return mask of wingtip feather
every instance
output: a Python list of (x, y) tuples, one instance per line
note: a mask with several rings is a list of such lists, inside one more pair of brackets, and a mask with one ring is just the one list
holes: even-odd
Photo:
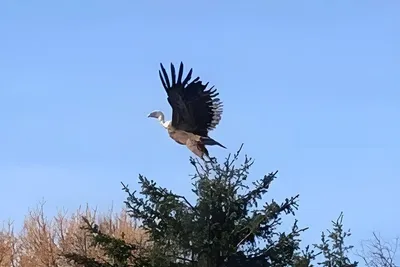
[(167, 73), (163, 65), (162, 64), (161, 62), (160, 64), (161, 70), (165, 80), (166, 86), (169, 87), (171, 86), (170, 83)]
[(178, 78), (178, 79), (177, 83), (180, 84), (182, 83), (183, 69), (184, 69), (183, 62), (181, 61), (179, 69)]
[(173, 87), (176, 83), (176, 77), (175, 68), (172, 62), (171, 62), (170, 66), (171, 68), (171, 73), (172, 85)]

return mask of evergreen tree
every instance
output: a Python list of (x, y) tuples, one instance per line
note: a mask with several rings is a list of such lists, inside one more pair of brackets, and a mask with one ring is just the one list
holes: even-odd
[(286, 199), (281, 203), (274, 201), (265, 204), (259, 208), (258, 200), (267, 193), (271, 183), (276, 177), (277, 172), (270, 173), (254, 183), (251, 190), (245, 183), (254, 160), (246, 157), (242, 165), (237, 167), (233, 164), (238, 160), (240, 149), (232, 158), (228, 158), (222, 165), (215, 163), (202, 165), (198, 160), (190, 159), (196, 171), (193, 180), (194, 192), (197, 198), (196, 204), (192, 204), (183, 196), (177, 195), (142, 176), (139, 177), (142, 190), (139, 197), (135, 192), (131, 193), (125, 185), (124, 187), (129, 196), (126, 202), (129, 211), (132, 216), (141, 220), (143, 226), (150, 234), (155, 249), (162, 255), (164, 266), (232, 266), (293, 266), (298, 257), (299, 243), (299, 234), (306, 229), (299, 229), (295, 220), (291, 232), (281, 234), (278, 230), (283, 214), (293, 214), (297, 207), (298, 195)]
[(328, 236), (323, 232), (321, 235), (321, 243), (313, 246), (320, 251), (323, 255), (324, 260), (317, 264), (327, 267), (354, 267), (358, 266), (358, 262), (355, 261), (353, 262), (349, 259), (348, 254), (353, 247), (345, 245), (345, 239), (351, 235), (350, 230), (344, 232), (343, 225), (343, 214), (342, 212), (336, 221), (332, 221), (333, 227), (332, 231), (328, 230)]

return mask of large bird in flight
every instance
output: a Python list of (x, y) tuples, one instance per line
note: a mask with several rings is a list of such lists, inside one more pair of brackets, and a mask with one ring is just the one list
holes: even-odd
[(207, 89), (208, 83), (203, 84), (199, 77), (191, 81), (192, 73), (192, 68), (182, 82), (183, 74), (183, 63), (181, 62), (179, 68), (177, 78), (174, 65), (171, 62), (171, 82), (163, 65), (160, 63), (161, 69), (159, 75), (163, 86), (166, 91), (168, 97), (168, 101), (172, 108), (172, 121), (166, 121), (163, 112), (157, 110), (150, 113), (148, 117), (156, 118), (165, 129), (167, 129), (169, 136), (179, 144), (185, 145), (196, 155), (205, 161), (204, 155), (211, 159), (205, 145), (216, 145), (227, 148), (208, 136), (208, 132), (215, 129), (221, 119), (223, 108), (222, 102), (217, 97), (219, 94), (213, 86)]

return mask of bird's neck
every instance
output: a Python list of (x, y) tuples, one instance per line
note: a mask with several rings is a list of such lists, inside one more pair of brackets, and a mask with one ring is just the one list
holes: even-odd
[(159, 121), (162, 126), (166, 129), (168, 128), (171, 122), (172, 121), (165, 121), (163, 114), (162, 116), (161, 114), (158, 118)]
[(164, 128), (167, 129), (168, 129), (169, 125), (170, 127), (171, 121), (165, 121), (161, 123)]

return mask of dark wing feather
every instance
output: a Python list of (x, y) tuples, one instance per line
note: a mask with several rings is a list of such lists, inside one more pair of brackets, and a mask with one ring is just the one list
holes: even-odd
[(209, 131), (214, 130), (220, 121), (223, 110), (223, 106), (221, 100), (216, 96), (220, 95), (214, 87), (207, 89), (208, 83), (204, 84), (198, 79), (194, 79), (196, 80), (189, 84), (185, 89), (185, 97), (187, 104), (192, 111), (193, 109), (195, 123), (196, 127), (192, 132), (199, 135), (203, 136), (207, 136)]
[(163, 86), (167, 93), (168, 97), (168, 101), (172, 108), (172, 126), (178, 129), (179, 127), (184, 128), (190, 128), (194, 126), (190, 125), (186, 125), (191, 122), (190, 118), (187, 118), (188, 111), (184, 104), (183, 95), (183, 88), (189, 79), (190, 81), (190, 75), (188, 75), (183, 83), (181, 81), (183, 73), (183, 65), (182, 62), (179, 69), (178, 80), (179, 81), (175, 82), (175, 68), (171, 63), (171, 74), (173, 82), (173, 86), (170, 84), (168, 75), (163, 65), (160, 64), (162, 70), (158, 72)]
[(168, 96), (168, 101), (173, 110), (172, 119), (172, 124), (175, 128), (203, 136), (207, 136), (209, 131), (214, 129), (218, 124), (221, 119), (223, 108), (222, 102), (217, 97), (219, 94), (214, 87), (207, 89), (208, 83), (203, 84), (199, 77), (196, 78), (189, 83), (192, 75), (192, 68), (188, 73), (183, 82), (182, 83), (183, 69), (183, 63), (181, 62), (179, 69), (177, 81), (174, 67), (171, 63), (171, 69), (172, 87), (170, 84), (168, 76), (162, 64), (160, 64), (163, 75), (160, 74), (160, 78)]

